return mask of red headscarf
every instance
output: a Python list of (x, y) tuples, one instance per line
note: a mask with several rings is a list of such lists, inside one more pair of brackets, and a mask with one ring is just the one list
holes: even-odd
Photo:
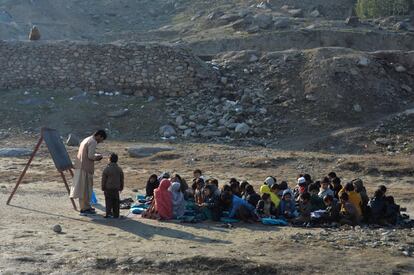
[(159, 187), (156, 189), (154, 191), (155, 206), (157, 211), (159, 215), (162, 219), (172, 219), (173, 217), (172, 193), (168, 190), (171, 185), (171, 181), (167, 179), (163, 179), (160, 183)]

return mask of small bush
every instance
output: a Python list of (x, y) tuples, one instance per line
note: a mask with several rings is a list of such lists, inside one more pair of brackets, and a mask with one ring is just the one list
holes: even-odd
[(401, 15), (409, 13), (413, 0), (358, 0), (356, 6), (356, 11), (357, 15), (361, 18), (374, 18), (390, 16)]

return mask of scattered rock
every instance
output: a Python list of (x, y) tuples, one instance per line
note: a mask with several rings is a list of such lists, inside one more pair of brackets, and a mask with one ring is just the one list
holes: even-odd
[(226, 14), (222, 15), (222, 16), (218, 18), (218, 20), (226, 24), (233, 22), (240, 19), (240, 15), (236, 14)]
[(215, 20), (219, 18), (223, 15), (223, 12), (219, 11), (214, 11), (207, 15), (207, 19), (210, 20)]
[(0, 148), (0, 157), (15, 157), (30, 156), (32, 153), (32, 151), (28, 149), (22, 148)]
[(395, 67), (396, 72), (403, 73), (401, 72), (406, 72), (406, 68), (404, 66), (400, 65), (399, 65)]
[(356, 112), (358, 112), (358, 113), (362, 111), (362, 107), (358, 104), (354, 104), (353, 106), (353, 110)]
[(393, 26), (395, 30), (401, 30), (405, 31), (409, 29), (407, 28), (409, 28), (407, 23), (403, 21), (399, 21), (401, 22), (398, 22)]
[(303, 13), (302, 9), (290, 9), (292, 10), (288, 10), (288, 13), (293, 17), (298, 18), (303, 17)]
[(310, 16), (315, 17), (315, 18), (320, 16), (320, 12), (316, 9), (314, 10), (310, 13)]
[(377, 145), (386, 146), (393, 144), (392, 140), (385, 138), (378, 138), (373, 142)]
[(179, 126), (183, 125), (184, 123), (184, 118), (180, 115), (181, 116), (177, 116), (176, 119), (176, 125)]
[(254, 54), (252, 54), (249, 60), (250, 63), (256, 62), (260, 59)]
[(175, 150), (175, 148), (174, 147), (162, 146), (135, 146), (127, 149), (128, 151), (129, 156), (135, 158), (141, 158), (151, 156), (160, 152), (171, 151)]
[(274, 20), (274, 27), (278, 29), (281, 29), (288, 28), (290, 24), (290, 22), (289, 18), (283, 17), (281, 17)]
[(159, 132), (162, 137), (169, 138), (175, 136), (176, 136), (176, 132), (173, 126), (169, 125), (165, 125), (160, 127)]
[(357, 64), (359, 66), (364, 67), (368, 66), (370, 62), (368, 58), (364, 56), (360, 56), (358, 61)]
[(129, 110), (127, 109), (122, 109), (120, 110), (109, 112), (106, 114), (108, 117), (117, 118), (122, 117), (128, 114), (129, 112)]
[(53, 229), (54, 232), (59, 234), (62, 233), (62, 227), (58, 224), (56, 225), (54, 225), (52, 229)]
[(405, 84), (401, 85), (401, 88), (405, 91), (409, 93), (413, 92), (412, 91), (412, 88), (409, 86)]
[(227, 77), (221, 77), (220, 80), (222, 84), (226, 85), (228, 81)]
[(307, 94), (305, 98), (306, 98), (306, 100), (313, 102), (317, 101), (317, 97), (313, 94)]
[(254, 21), (255, 23), (259, 28), (266, 29), (272, 24), (273, 20), (271, 15), (265, 14), (261, 13), (263, 14), (256, 14), (254, 17)]
[(349, 26), (356, 27), (360, 24), (360, 21), (358, 17), (356, 16), (352, 16), (348, 17), (345, 21), (345, 24)]
[(39, 40), (41, 36), (38, 27), (34, 25), (31, 30), (29, 34), (29, 40), (34, 41)]
[(268, 2), (264, 2), (264, 1), (260, 3), (255, 6), (260, 9), (264, 9), (271, 10), (271, 6)]
[(260, 29), (259, 26), (255, 25), (251, 26), (246, 30), (248, 33), (255, 33), (259, 32)]
[(250, 129), (250, 127), (245, 123), (240, 123), (238, 124), (237, 124), (235, 128), (235, 132), (243, 135), (249, 134), (248, 133)]
[(73, 134), (69, 134), (68, 138), (66, 142), (66, 145), (76, 147), (74, 146), (79, 146), (80, 144), (80, 140), (77, 136)]

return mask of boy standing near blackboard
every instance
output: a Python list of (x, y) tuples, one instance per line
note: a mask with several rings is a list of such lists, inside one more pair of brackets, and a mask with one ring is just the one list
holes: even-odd
[(120, 206), (120, 200), (119, 193), (123, 190), (124, 184), (124, 175), (122, 169), (117, 165), (118, 157), (116, 153), (111, 153), (109, 159), (109, 163), (103, 172), (102, 177), (102, 191), (104, 191), (106, 208), (106, 213), (105, 218), (113, 217), (114, 218), (119, 218)]
[(70, 198), (79, 198), (80, 210), (80, 215), (96, 214), (95, 209), (92, 208), (90, 204), (92, 193), (93, 184), (94, 166), (94, 162), (102, 160), (102, 155), (96, 153), (97, 144), (102, 143), (107, 137), (105, 130), (99, 130), (91, 136), (86, 138), (81, 142), (77, 156), (75, 160), (75, 168), (73, 181), (73, 185), (71, 189)]

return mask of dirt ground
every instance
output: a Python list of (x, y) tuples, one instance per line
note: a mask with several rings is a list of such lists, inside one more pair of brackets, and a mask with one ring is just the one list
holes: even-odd
[[(121, 213), (127, 217), (121, 220), (108, 220), (103, 218), (102, 205), (97, 205), (98, 216), (82, 217), (72, 209), (64, 187), (45, 148), (43, 147), (11, 203), (8, 207), (5, 202), (28, 158), (0, 158), (0, 200), (5, 204), (1, 207), (0, 232), (0, 274), (28, 273), (33, 274), (104, 274), (115, 273), (167, 274), (181, 272), (192, 274), (238, 274), (242, 273), (263, 274), (329, 274), (409, 274), (414, 272), (414, 263), (410, 256), (414, 247), (414, 231), (410, 229), (371, 229), (362, 227), (333, 229), (278, 227), (270, 227), (259, 225), (234, 224), (234, 228), (228, 228), (219, 223), (182, 224), (173, 222), (161, 222), (129, 216), (126, 209)], [(267, 175), (274, 175), (280, 180), (287, 180), (292, 187), (297, 173), (306, 171), (318, 178), (332, 170), (336, 171), (345, 181), (362, 176), (370, 195), (378, 184), (385, 184), (402, 207), (407, 207), (409, 213), (414, 214), (414, 192), (411, 156), (357, 155), (333, 155), (310, 152), (279, 151), (255, 147), (238, 147), (210, 144), (171, 144), (176, 150), (141, 159), (129, 158), (125, 149), (135, 144), (115, 141), (109, 141), (99, 146), (99, 151), (103, 153), (114, 151), (120, 154), (120, 163), (126, 174), (126, 190), (121, 194), (123, 198), (136, 195), (131, 189), (143, 190), (146, 179), (150, 174), (164, 171), (177, 172), (190, 181), (192, 169), (201, 168), (207, 177), (217, 177), (222, 185), (231, 177), (248, 181), (257, 187)], [(33, 147), (35, 139), (9, 138), (0, 141), (0, 145), (5, 146), (13, 142), (14, 146)], [(100, 203), (104, 204), (102, 193), (99, 189), (99, 180), (104, 163), (98, 163), (95, 178), (95, 185)], [(63, 233), (57, 234), (51, 230), (56, 223), (63, 227)], [(70, 148), (69, 153), (73, 159), (76, 148)], [(370, 167), (377, 167), (376, 173), (372, 173)]]

